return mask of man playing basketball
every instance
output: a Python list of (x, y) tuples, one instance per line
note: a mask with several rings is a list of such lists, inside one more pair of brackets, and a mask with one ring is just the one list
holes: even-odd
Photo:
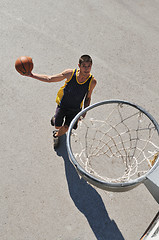
[[(59, 137), (66, 133), (71, 122), (78, 112), (81, 111), (83, 103), (84, 101), (84, 108), (90, 105), (91, 97), (93, 89), (96, 85), (96, 81), (94, 77), (90, 73), (92, 65), (92, 58), (88, 55), (82, 55), (79, 60), (79, 69), (69, 69), (65, 70), (61, 73), (54, 75), (50, 76), (31, 73), (28, 76), (44, 82), (58, 82), (66, 79), (65, 84), (59, 90), (57, 94), (56, 100), (57, 106), (56, 110), (55, 115), (51, 120), (51, 124), (59, 130), (53, 131), (54, 143), (54, 148), (57, 149), (59, 142)], [(74, 129), (76, 129), (78, 123), (74, 124)]]

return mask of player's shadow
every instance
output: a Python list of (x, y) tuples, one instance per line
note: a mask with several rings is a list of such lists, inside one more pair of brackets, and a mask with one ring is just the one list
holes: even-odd
[(65, 135), (61, 137), (60, 145), (58, 149), (56, 151), (58, 156), (62, 156), (64, 160), (65, 166), (66, 177), (68, 184), (69, 192), (72, 199), (75, 205), (79, 210), (87, 218), (88, 222), (94, 233), (97, 239), (98, 240), (124, 240), (123, 236), (122, 235), (115, 222), (109, 218), (108, 214), (105, 207), (101, 197), (96, 190), (92, 187), (84, 180), (80, 178), (71, 162), (70, 162), (67, 151), (66, 144), (66, 135)]

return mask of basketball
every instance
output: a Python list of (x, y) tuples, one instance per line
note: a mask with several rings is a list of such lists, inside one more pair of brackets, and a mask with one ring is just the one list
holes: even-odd
[(31, 73), (32, 69), (33, 69), (33, 65), (32, 58), (30, 57), (24, 56), (22, 56), (18, 58), (15, 63), (15, 67), (18, 72), (22, 75), (29, 75), (27, 74)]

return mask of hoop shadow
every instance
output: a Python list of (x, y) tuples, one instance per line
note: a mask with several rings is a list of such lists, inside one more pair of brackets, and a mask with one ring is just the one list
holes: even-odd
[(65, 166), (65, 171), (70, 195), (75, 205), (80, 212), (84, 214), (85, 218), (86, 217), (89, 224), (97, 239), (98, 240), (111, 240), (109, 239), (118, 240), (124, 240), (124, 239), (114, 220), (110, 219), (107, 212), (101, 197), (95, 189), (89, 185), (86, 181), (79, 177), (73, 165), (69, 159), (66, 146), (66, 135), (65, 135), (60, 138), (60, 145), (56, 152), (58, 156), (62, 156), (64, 160)]

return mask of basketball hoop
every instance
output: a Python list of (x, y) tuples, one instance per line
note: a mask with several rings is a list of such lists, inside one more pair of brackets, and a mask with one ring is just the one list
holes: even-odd
[[(159, 160), (159, 126), (155, 119), (145, 110), (139, 106), (126, 101), (116, 100), (109, 100), (97, 103), (90, 106), (81, 111), (72, 121), (69, 128), (67, 136), (67, 149), (71, 160), (80, 176), (86, 180), (90, 184), (102, 189), (110, 191), (127, 191), (137, 186), (145, 180), (147, 176), (157, 168)], [(86, 117), (78, 123), (78, 129), (74, 132), (73, 127), (76, 122), (85, 113), (87, 113)]]

